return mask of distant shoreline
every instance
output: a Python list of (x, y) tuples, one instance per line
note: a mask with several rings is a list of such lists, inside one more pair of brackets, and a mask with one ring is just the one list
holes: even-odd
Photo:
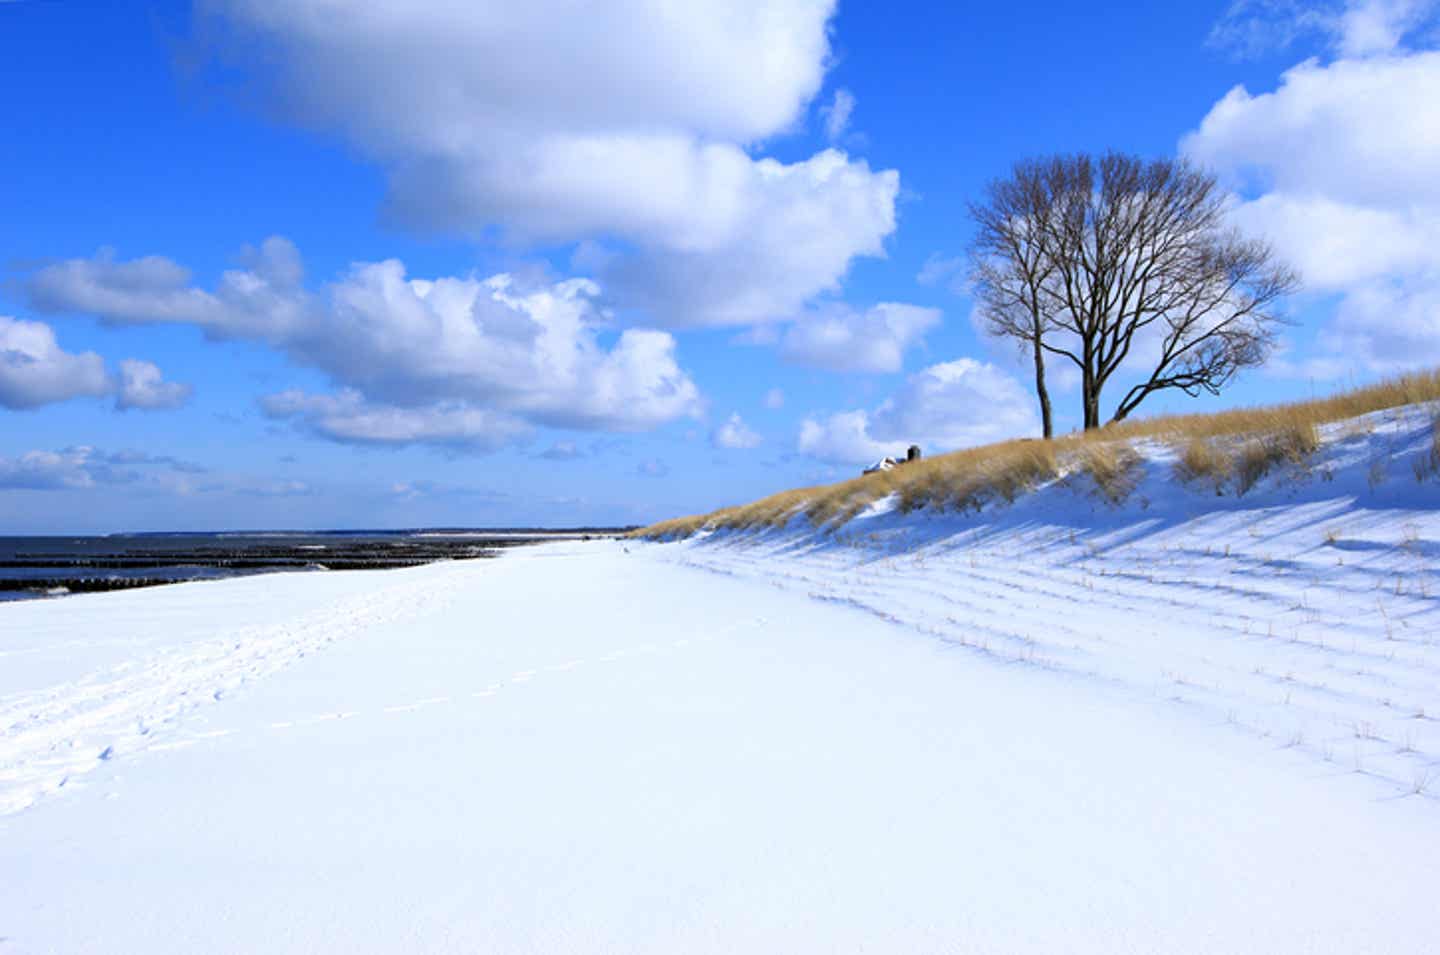
[(5, 602), (161, 586), (189, 581), (221, 579), (288, 571), (383, 570), (413, 567), (444, 560), (468, 560), (495, 557), (504, 549), (548, 541), (611, 538), (624, 532), (616, 529), (535, 530), (521, 529), (429, 529), (412, 531), (230, 532), (203, 534), (165, 532), (95, 536), (0, 537), (0, 600)]

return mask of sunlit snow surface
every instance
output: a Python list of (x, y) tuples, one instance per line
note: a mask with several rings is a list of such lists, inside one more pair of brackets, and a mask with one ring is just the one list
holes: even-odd
[(1417, 481), (1411, 464), (1429, 448), (1429, 417), (1412, 411), (1334, 428), (1307, 476), (1274, 475), (1241, 499), (1175, 486), (1165, 449), (1149, 448), (1145, 476), (1124, 506), (1110, 507), (1079, 476), (980, 515), (898, 515), (882, 505), (836, 534), (805, 528), (670, 544), (547, 544), (488, 561), (379, 573), (288, 574), (0, 607), (0, 951), (522, 951), (526, 952), (941, 951), (1425, 951), (1438, 947), (1434, 914), (1440, 859), (1440, 481)]

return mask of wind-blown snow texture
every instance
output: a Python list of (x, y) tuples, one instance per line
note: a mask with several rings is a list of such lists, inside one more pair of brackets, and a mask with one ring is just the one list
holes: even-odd
[(680, 549), (683, 562), (736, 575), (760, 577), (815, 598), (839, 601), (987, 656), (1060, 671), (1180, 703), (1239, 729), (1418, 795), (1440, 796), (1440, 477), (1432, 464), (1432, 411), (1403, 408), (1324, 428), (1322, 452), (1303, 467), (1281, 468), (1240, 498), (1176, 483), (1174, 451), (1160, 444), (1144, 444), (1134, 488), (1122, 507), (1109, 504), (1089, 477), (1078, 473), (979, 517), (905, 516), (886, 500), (836, 532), (794, 526), (781, 533), (722, 536)]
[(1176, 488), (1158, 448), (1130, 502), (1113, 509), (1077, 479), (977, 516), (899, 515), (880, 507), (835, 534), (804, 528), (670, 544), (550, 544), (491, 560), (371, 574), (281, 575), (0, 606), (0, 951), (1255, 951), (1420, 951), (1435, 948), (1434, 888), (1440, 875), (1440, 734), (1437, 483), (1417, 483), (1409, 462), (1426, 448), (1428, 419), (1415, 412), (1336, 428), (1308, 480), (1279, 475), (1239, 500)]

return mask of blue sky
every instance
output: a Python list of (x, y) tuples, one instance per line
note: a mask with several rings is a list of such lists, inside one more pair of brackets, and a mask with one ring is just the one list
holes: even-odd
[[(1145, 413), (1305, 396), (1440, 361), (1440, 66), (1433, 4), (1413, 0), (1016, 6), (783, 0), (684, 5), (657, 16), (654, 3), (396, 4), (207, 0), (197, 3), (0, 2), (4, 139), (0, 170), (0, 533), (229, 528), (631, 523), (702, 510), (852, 473), (862, 461), (917, 440), (931, 452), (1038, 431), (1022, 362), (974, 330), (963, 278), (967, 202), (1021, 157), (1078, 150), (1188, 156), (1215, 170), (1236, 196), (1235, 222), (1270, 241), (1305, 276), (1281, 352), (1218, 399), (1152, 398)], [(1061, 374), (1054, 383), (1059, 428), (1076, 426), (1079, 392)]]

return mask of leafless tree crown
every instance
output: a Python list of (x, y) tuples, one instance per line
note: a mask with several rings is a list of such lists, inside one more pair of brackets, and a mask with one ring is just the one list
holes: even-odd
[(1181, 160), (1148, 161), (1111, 153), (1097, 160), (1085, 154), (1018, 163), (1009, 178), (990, 185), (984, 200), (971, 208), (978, 229), (972, 248), (971, 274), (981, 315), (990, 334), (1015, 340), (1030, 352), (1036, 364), (1037, 388), (1049, 435), (1049, 401), (1044, 382), (1046, 355), (1071, 361), (1080, 371), (1085, 428), (1100, 426), (1102, 390), (1123, 366), (1127, 378), (1137, 379), (1116, 405), (1111, 421), (1124, 419), (1150, 395), (1166, 389), (1218, 393), (1239, 370), (1262, 363), (1273, 347), (1282, 299), (1297, 287), (1297, 276), (1261, 241), (1244, 238), (1226, 224), (1227, 200), (1213, 176)]

